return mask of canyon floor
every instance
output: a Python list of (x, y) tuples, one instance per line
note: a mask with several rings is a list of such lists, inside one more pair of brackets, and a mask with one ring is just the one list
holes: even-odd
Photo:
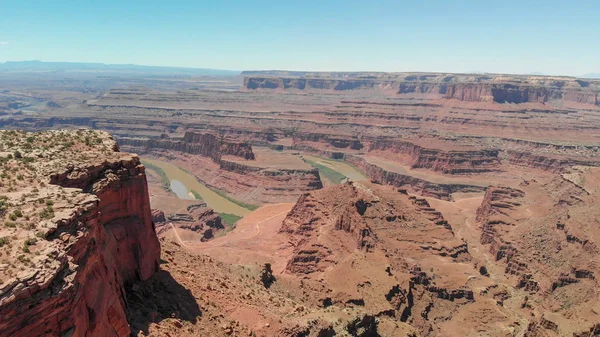
[[(57, 74), (45, 77), (4, 74), (0, 95), (0, 127), (33, 131), (57, 128), (106, 130), (112, 133), (120, 151), (147, 183), (147, 200), (136, 200), (135, 212), (103, 221), (110, 231), (89, 236), (75, 230), (70, 237), (83, 237), (90, 242), (115, 238), (111, 249), (138, 242), (116, 230), (135, 217), (152, 218), (162, 251), (148, 253), (157, 263), (132, 276), (115, 264), (117, 278), (95, 270), (96, 257), (77, 275), (110, 280), (115, 287), (109, 303), (93, 302), (87, 290), (81, 296), (82, 321), (97, 332), (116, 331), (113, 335), (184, 336), (569, 336), (600, 336), (598, 236), (600, 177), (600, 81), (563, 77), (409, 73), (322, 73), (248, 72), (236, 77), (106, 77), (83, 73), (66, 82)], [(54, 246), (56, 237), (35, 236), (40, 243), (26, 244), (29, 232), (14, 232), (13, 208), (4, 212), (3, 237), (15, 237), (0, 257), (4, 269), (2, 296), (10, 298), (19, 261), (17, 252), (24, 244), (35, 252), (48, 239)], [(18, 174), (14, 167), (28, 164), (16, 159), (15, 150), (27, 149), (28, 136), (41, 148), (48, 147), (37, 134), (5, 133), (21, 140), (3, 144), (0, 153), (7, 177)], [(80, 130), (66, 161), (78, 159), (77, 148), (92, 151), (97, 138), (112, 146), (110, 136)], [(3, 204), (15, 206), (26, 180), (2, 180)], [(126, 209), (128, 194), (99, 194), (101, 209), (110, 211), (113, 200)], [(112, 150), (85, 156), (92, 166), (117, 160)], [(69, 176), (87, 193), (95, 186), (84, 179), (96, 173)], [(67, 238), (65, 251), (80, 260), (87, 255)], [(108, 167), (101, 174), (113, 183)], [(14, 336), (25, 330), (12, 326)], [(126, 265), (133, 268), (136, 252)], [(50, 332), (62, 329), (56, 323)]]

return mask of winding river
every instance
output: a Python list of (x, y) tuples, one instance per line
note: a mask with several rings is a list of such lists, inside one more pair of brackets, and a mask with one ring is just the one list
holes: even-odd
[(243, 217), (252, 211), (232, 202), (213, 191), (200, 182), (192, 175), (184, 171), (178, 167), (168, 162), (157, 160), (144, 158), (143, 161), (151, 164), (163, 170), (170, 182), (170, 186), (174, 193), (181, 199), (195, 199), (191, 192), (192, 190), (199, 194), (209, 207), (219, 213), (228, 213)]
[(354, 181), (368, 180), (369, 179), (356, 169), (350, 165), (342, 161), (338, 161), (321, 157), (309, 155), (304, 155), (305, 158), (312, 161), (316, 163), (327, 167), (341, 174)]

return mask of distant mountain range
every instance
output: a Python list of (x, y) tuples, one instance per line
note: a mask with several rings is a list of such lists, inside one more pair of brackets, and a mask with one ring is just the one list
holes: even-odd
[(145, 66), (129, 64), (114, 64), (92, 63), (66, 62), (44, 62), (35, 60), (33, 61), (9, 61), (4, 63), (0, 63), (0, 72), (98, 72), (119, 73), (142, 74), (173, 75), (235, 76), (240, 74), (240, 71), (212, 69), (198, 68), (173, 67), (151, 66)]

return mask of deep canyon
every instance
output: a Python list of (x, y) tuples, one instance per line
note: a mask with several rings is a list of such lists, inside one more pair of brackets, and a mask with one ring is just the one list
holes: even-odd
[(247, 71), (238, 76), (106, 76), (83, 72), (72, 75), (1, 73), (0, 100), (0, 198), (0, 336), (440, 336), (600, 336), (598, 229), (600, 225), (600, 80), (567, 77), (483, 74)]

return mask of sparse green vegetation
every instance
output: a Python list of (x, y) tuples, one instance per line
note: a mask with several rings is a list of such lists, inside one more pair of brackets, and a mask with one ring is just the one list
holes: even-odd
[(202, 196), (196, 191), (194, 190), (190, 190), (191, 192), (194, 196), (196, 200), (203, 200)]
[(315, 162), (305, 158), (302, 160), (313, 167), (318, 169), (320, 174), (326, 179), (330, 181), (335, 184), (340, 184), (345, 178), (346, 180), (346, 176), (328, 167)]
[(26, 263), (30, 262), (30, 259), (28, 258), (24, 255), (19, 255), (17, 258), (18, 261), (22, 263)]
[(170, 180), (167, 175), (163, 169), (147, 161), (143, 160), (141, 160), (142, 164), (147, 168), (153, 171), (159, 175), (163, 184), (165, 188), (166, 189), (170, 191)]
[(30, 253), (30, 249), (29, 247), (36, 244), (37, 243), (37, 239), (35, 238), (28, 238), (23, 244), (22, 251), (26, 253)]
[(245, 208), (249, 210), (255, 210), (259, 208), (261, 206), (256, 205), (248, 204), (232, 198), (225, 192), (217, 189), (211, 188), (212, 192), (213, 191), (222, 197), (235, 204), (241, 207)]
[(5, 196), (0, 196), (0, 215), (2, 214), (7, 210), (8, 206), (7, 197)]
[(2, 246), (9, 244), (10, 242), (10, 238), (8, 237), (0, 237), (0, 247), (4, 247)]
[(242, 217), (233, 214), (225, 213), (221, 213), (220, 216), (223, 223), (224, 224), (232, 229), (236, 226), (235, 225)]
[(39, 215), (41, 219), (50, 219), (54, 217), (54, 211), (52, 207), (53, 206), (47, 206)]

